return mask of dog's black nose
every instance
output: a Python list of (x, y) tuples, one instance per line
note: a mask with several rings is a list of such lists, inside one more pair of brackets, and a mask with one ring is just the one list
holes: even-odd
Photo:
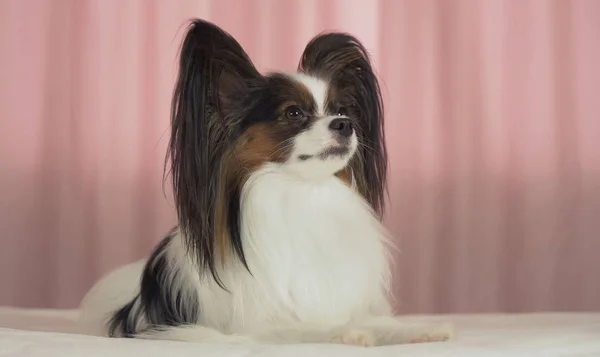
[(340, 135), (347, 138), (351, 136), (353, 132), (353, 129), (352, 124), (350, 120), (346, 118), (337, 118), (333, 120), (332, 120), (329, 126), (329, 129), (336, 132)]

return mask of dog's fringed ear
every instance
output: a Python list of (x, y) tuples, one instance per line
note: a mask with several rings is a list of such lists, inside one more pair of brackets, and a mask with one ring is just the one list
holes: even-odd
[[(228, 154), (232, 140), (236, 109), (236, 98), (241, 95), (248, 84), (261, 77), (243, 49), (235, 39), (212, 23), (195, 19), (188, 28), (180, 50), (178, 77), (172, 100), (171, 134), (165, 169), (169, 163), (180, 230), (187, 241), (187, 245), (201, 267), (210, 272), (217, 282), (221, 284), (216, 267), (219, 253), (230, 243), (227, 228), (227, 186)], [(243, 253), (235, 247), (237, 255), (244, 261)]]
[(359, 142), (359, 148), (357, 153), (350, 164), (359, 191), (370, 204), (373, 209), (381, 216), (384, 208), (384, 195), (386, 190), (387, 156), (384, 131), (383, 106), (378, 80), (373, 70), (369, 56), (363, 45), (353, 36), (343, 33), (326, 33), (315, 37), (310, 41), (305, 49), (299, 64), (299, 70), (306, 73), (327, 78), (351, 100), (352, 110), (358, 116), (356, 128)]

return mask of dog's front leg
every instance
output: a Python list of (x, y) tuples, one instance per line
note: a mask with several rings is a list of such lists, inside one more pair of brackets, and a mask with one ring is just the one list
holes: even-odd
[(254, 340), (265, 343), (289, 344), (300, 343), (328, 343), (352, 345), (368, 347), (373, 346), (375, 341), (372, 333), (367, 327), (355, 326), (353, 324), (333, 325), (319, 323), (295, 322), (288, 324), (271, 326), (244, 333)]
[(372, 335), (375, 345), (380, 346), (427, 342), (440, 342), (454, 339), (455, 335), (454, 328), (451, 323), (412, 322), (405, 321), (393, 316), (373, 316), (358, 324), (356, 328), (359, 329), (369, 331)]

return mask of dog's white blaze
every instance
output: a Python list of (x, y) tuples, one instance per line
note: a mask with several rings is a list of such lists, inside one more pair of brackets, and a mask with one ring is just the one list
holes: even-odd
[(305, 86), (309, 91), (312, 95), (315, 101), (317, 108), (317, 115), (321, 116), (325, 116), (326, 100), (327, 96), (328, 86), (327, 82), (315, 77), (300, 73), (294, 73), (291, 77)]

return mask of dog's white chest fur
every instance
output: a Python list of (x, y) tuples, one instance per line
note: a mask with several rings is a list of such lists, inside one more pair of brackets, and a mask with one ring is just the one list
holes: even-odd
[(384, 243), (385, 232), (369, 207), (358, 194), (336, 177), (316, 182), (300, 181), (281, 171), (275, 166), (267, 166), (252, 175), (243, 188), (241, 204), (241, 231), (245, 256), (252, 276), (240, 265), (233, 269), (224, 269), (222, 278), (230, 292), (213, 294), (219, 290), (199, 291), (202, 303), (206, 305), (203, 323), (223, 322), (223, 313), (230, 315), (229, 326), (214, 326), (233, 332), (241, 331), (271, 322), (287, 322), (291, 320), (315, 322), (345, 322), (349, 319), (367, 314), (380, 302), (388, 281), (388, 268)]

